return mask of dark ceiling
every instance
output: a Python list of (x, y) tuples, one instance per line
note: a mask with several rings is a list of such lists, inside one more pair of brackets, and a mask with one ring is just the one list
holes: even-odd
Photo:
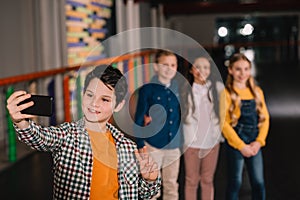
[(300, 11), (300, 0), (135, 0), (138, 2), (150, 2), (154, 6), (159, 4), (163, 4), (164, 12), (166, 16), (177, 15), (197, 14), (220, 13), (254, 12), (268, 12), (281, 11), (285, 12), (296, 11)]

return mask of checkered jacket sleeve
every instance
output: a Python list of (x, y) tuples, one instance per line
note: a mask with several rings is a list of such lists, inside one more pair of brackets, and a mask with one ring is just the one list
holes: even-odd
[(19, 139), (34, 149), (41, 151), (45, 151), (52, 152), (54, 181), (53, 188), (53, 199), (82, 199), (80, 200), (89, 199), (90, 193), (90, 186), (92, 174), (92, 163), (93, 165), (92, 152), (88, 135), (84, 128), (82, 119), (78, 122), (64, 123), (58, 126), (44, 127), (36, 124), (32, 121), (30, 121), (30, 127), (22, 130), (15, 127)]
[(57, 127), (44, 127), (36, 124), (34, 121), (30, 120), (30, 125), (28, 128), (24, 129), (19, 129), (16, 125), (15, 128), (16, 132), (19, 140), (21, 140), (32, 148), (39, 151), (43, 151), (52, 152), (59, 151), (59, 150), (63, 144), (67, 136), (70, 132), (69, 127), (70, 127), (69, 123), (64, 123)]

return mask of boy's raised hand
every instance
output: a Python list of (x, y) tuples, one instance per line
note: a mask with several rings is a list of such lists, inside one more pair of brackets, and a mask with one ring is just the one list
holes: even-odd
[(147, 151), (147, 147), (145, 145), (144, 147), (138, 150), (135, 150), (135, 155), (139, 163), (141, 174), (144, 179), (148, 181), (154, 181), (157, 179), (158, 175), (158, 167), (156, 162), (154, 162), (152, 158)]
[(15, 91), (7, 100), (7, 106), (6, 106), (13, 122), (21, 129), (26, 128), (30, 125), (29, 124), (25, 119), (32, 118), (36, 116), (26, 114), (22, 114), (21, 111), (33, 105), (33, 102), (29, 102), (24, 104), (18, 105), (21, 102), (28, 98), (30, 98), (31, 94), (27, 94), (26, 91)]

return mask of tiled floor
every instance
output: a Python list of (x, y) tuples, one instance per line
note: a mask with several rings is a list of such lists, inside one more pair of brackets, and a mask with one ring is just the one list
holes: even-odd
[(0, 199), (7, 200), (11, 199), (12, 200), (26, 199), (37, 200), (43, 200), (52, 199), (52, 176), (51, 167), (52, 165), (50, 157), (48, 153), (32, 153), (23, 159), (19, 161), (12, 166), (5, 170), (0, 173)]
[[(14, 162), (10, 162), (8, 158), (8, 153), (6, 149), (5, 148), (6, 145), (1, 145), (2, 149), (0, 147), (0, 172), (3, 171), (8, 168), (15, 164)], [(22, 143), (17, 140), (16, 143), (17, 152), (16, 156), (16, 160), (19, 160), (24, 158), (28, 156), (33, 153), (33, 150), (29, 147), (23, 143)]]

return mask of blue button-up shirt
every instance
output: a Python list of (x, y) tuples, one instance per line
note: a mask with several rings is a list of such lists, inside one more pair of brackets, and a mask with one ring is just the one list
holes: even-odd
[[(151, 145), (157, 148), (173, 149), (181, 147), (181, 130), (179, 90), (177, 81), (173, 79), (169, 87), (167, 87), (161, 83), (159, 81), (157, 76), (154, 76), (149, 84), (144, 85), (139, 89), (138, 98), (135, 116), (135, 125), (134, 129), (138, 148), (142, 148), (145, 144), (144, 143), (145, 141)], [(150, 116), (152, 120), (150, 124), (144, 127), (144, 116)]]

